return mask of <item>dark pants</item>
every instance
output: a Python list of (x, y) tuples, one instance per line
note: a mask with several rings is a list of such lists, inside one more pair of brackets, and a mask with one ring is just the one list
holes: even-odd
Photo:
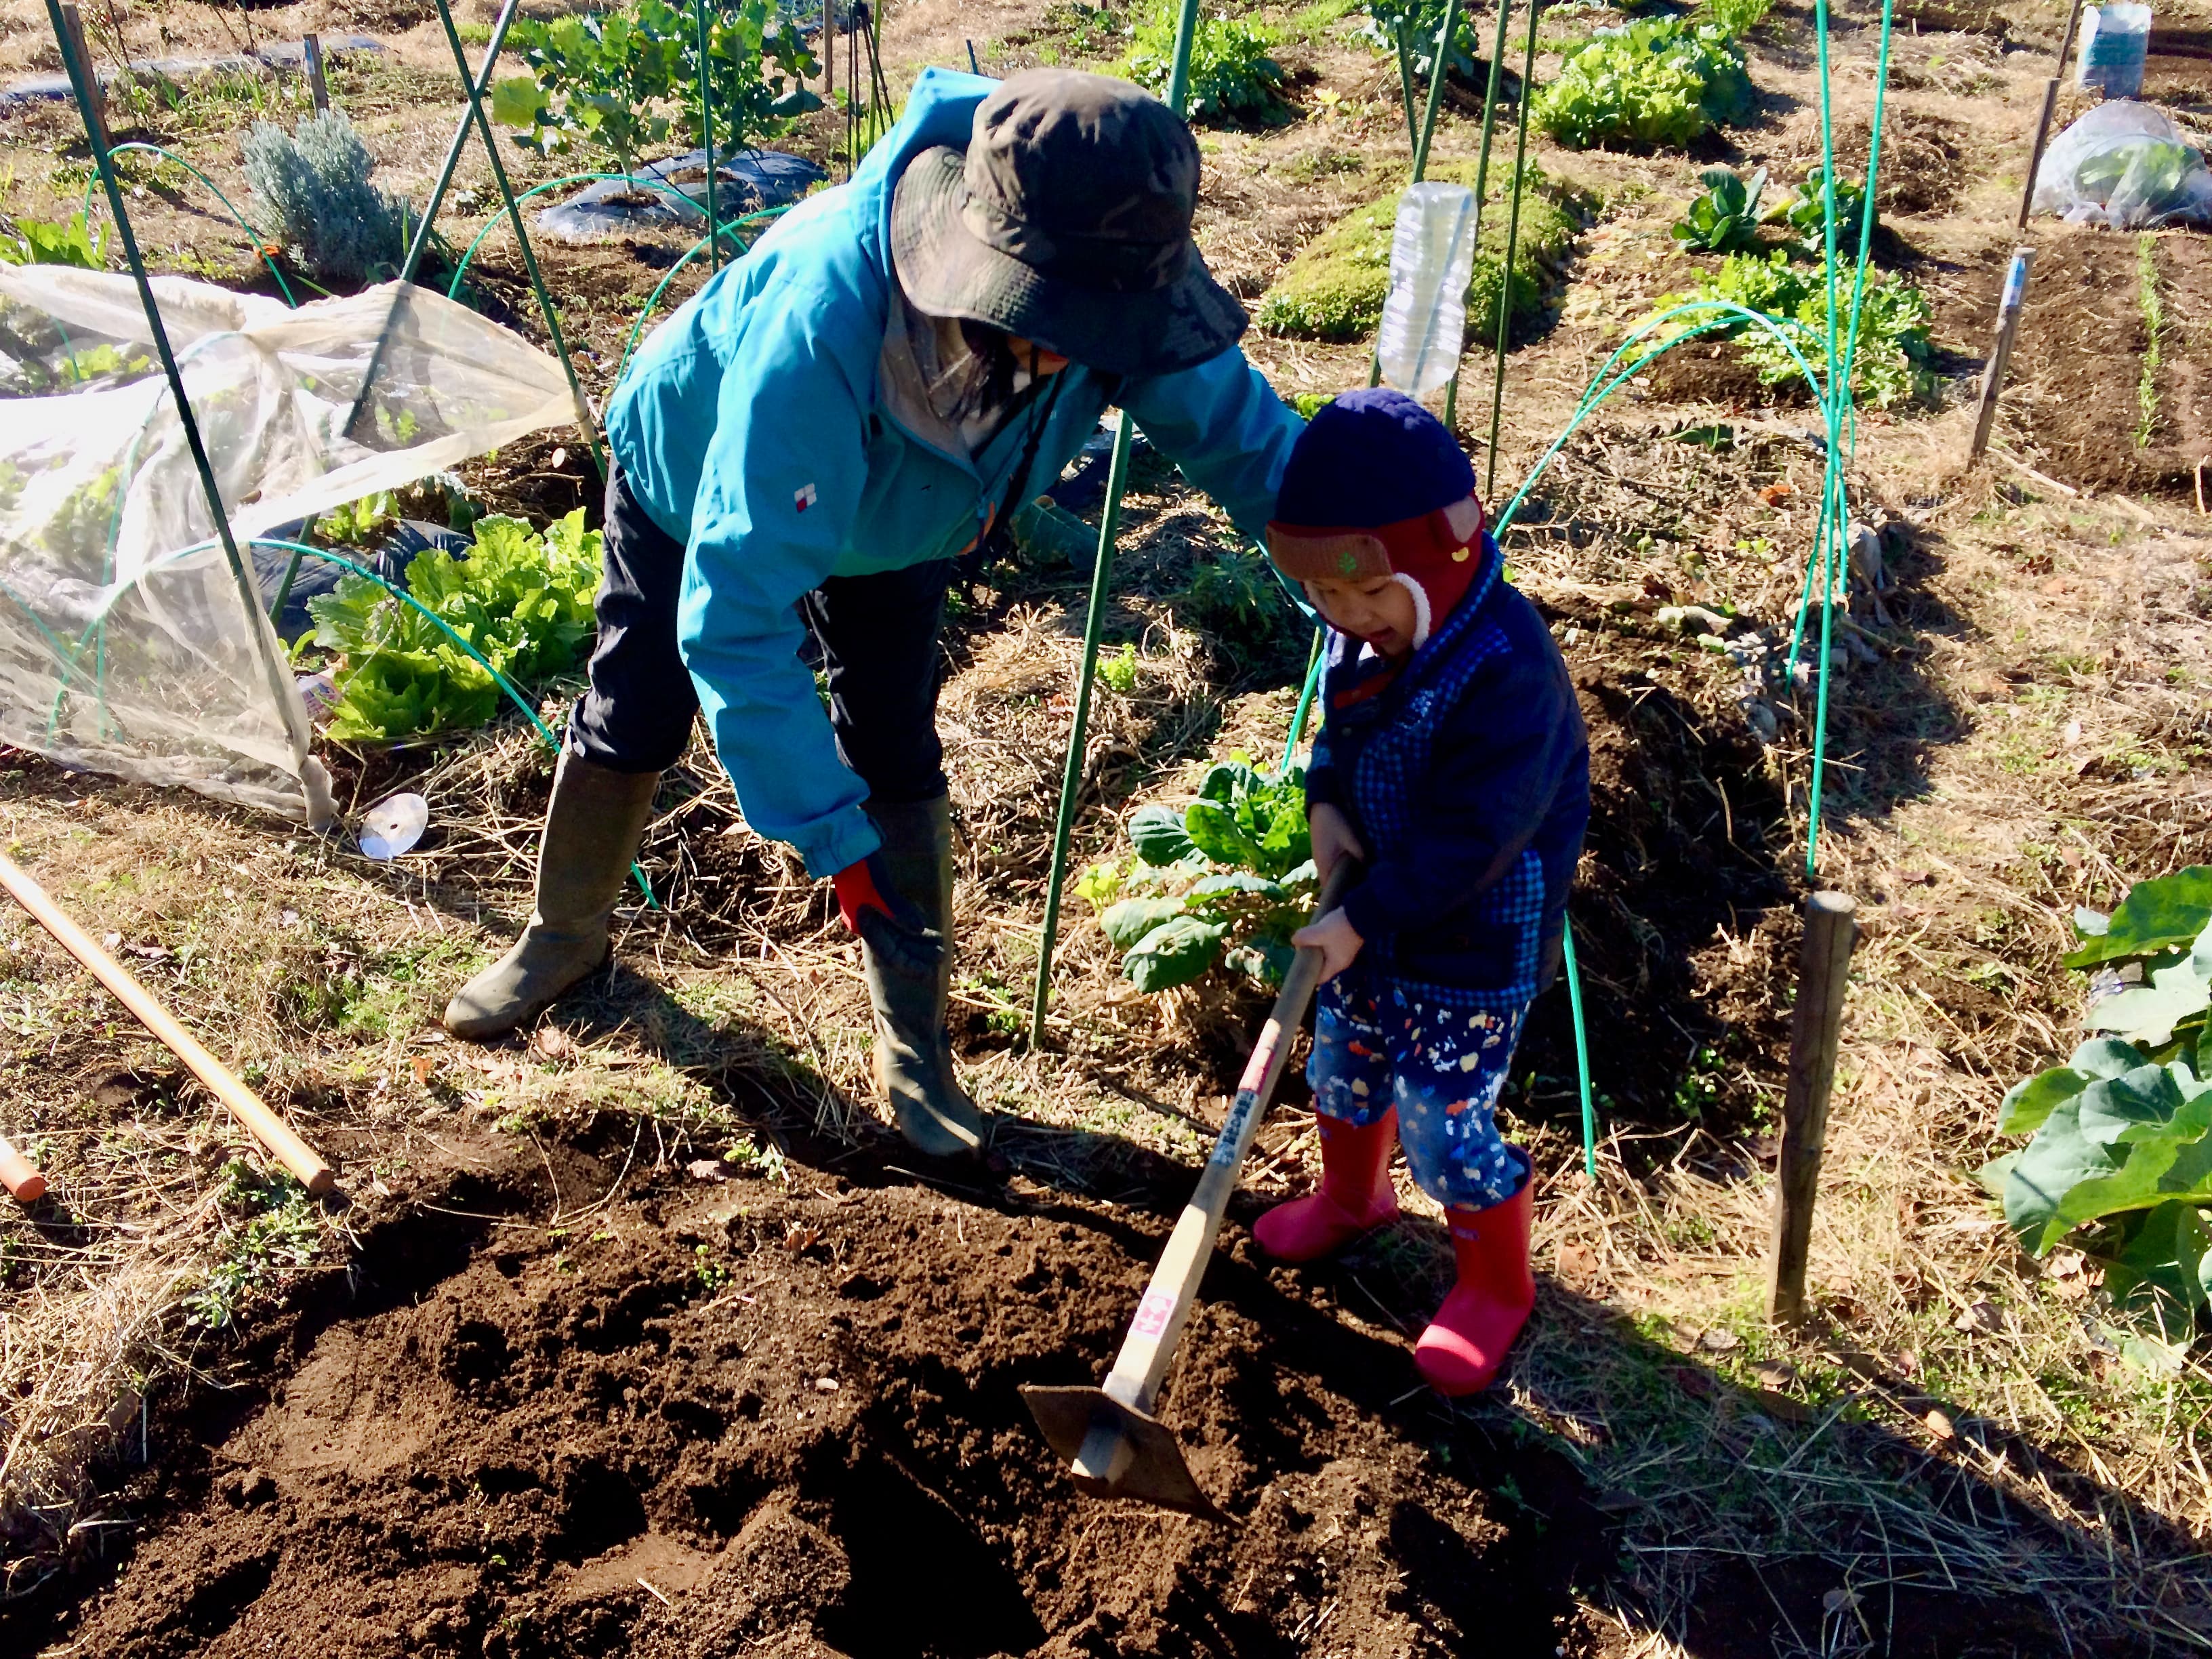
[[(830, 579), (800, 602), (828, 677), (831, 719), (841, 757), (884, 805), (933, 799), (948, 789), (935, 722), (940, 661), (936, 642), (952, 562), (935, 561), (878, 575)], [(589, 686), (572, 712), (568, 740), (574, 753), (616, 771), (638, 773), (667, 769), (687, 748), (698, 700), (677, 643), (677, 613), (684, 550), (645, 514), (615, 468), (611, 473), (605, 504), (603, 582), (595, 603), (599, 633), (589, 665)]]

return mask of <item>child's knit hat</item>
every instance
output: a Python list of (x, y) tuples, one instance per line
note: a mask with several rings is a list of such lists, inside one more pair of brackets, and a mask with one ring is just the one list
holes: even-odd
[(1283, 574), (1295, 580), (1361, 580), (1387, 575), (1411, 590), (1416, 608), (1415, 649), (1461, 600), (1481, 568), (1482, 514), (1472, 465), (1450, 433), (1413, 398), (1390, 388), (1366, 388), (1342, 395), (1317, 411), (1293, 447), (1267, 535), (1268, 551)]

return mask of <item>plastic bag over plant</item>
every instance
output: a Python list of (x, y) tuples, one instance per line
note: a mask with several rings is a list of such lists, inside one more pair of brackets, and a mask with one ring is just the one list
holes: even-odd
[[(248, 609), (220, 547), (131, 278), (51, 266), (0, 266), (0, 740), (88, 769), (190, 788), (300, 819), (314, 819), (307, 717), (262, 609)], [(393, 284), (289, 311), (276, 301), (166, 276), (152, 283), (236, 535), (242, 539), (410, 482), (540, 428), (574, 422), (576, 412), (559, 365), (513, 334), (433, 292)]]
[(2100, 224), (2118, 229), (2148, 228), (2175, 219), (2212, 220), (2212, 177), (2201, 154), (2165, 112), (2138, 102), (2116, 100), (2099, 105), (2067, 128), (2048, 148), (2038, 172), (2032, 208), (2075, 222)]

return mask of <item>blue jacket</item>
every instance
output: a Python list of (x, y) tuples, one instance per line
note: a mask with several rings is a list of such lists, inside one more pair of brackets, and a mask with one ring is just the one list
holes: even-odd
[[(1012, 483), (1031, 422), (1014, 419), (970, 462), (926, 444), (891, 419), (878, 395), (878, 367), (895, 294), (889, 218), (895, 180), (915, 155), (938, 144), (965, 149), (975, 109), (995, 82), (930, 69), (916, 82), (899, 125), (876, 146), (849, 183), (803, 202), (673, 315), (644, 346), (607, 411), (608, 443), (639, 504), (688, 551), (678, 615), (679, 645), (748, 823), (759, 833), (794, 844), (816, 875), (828, 875), (875, 850), (880, 838), (862, 807), (867, 787), (839, 760), (826, 711), (799, 653), (803, 634), (796, 603), (826, 578), (878, 573), (952, 556), (971, 544)], [(1249, 534), (1261, 534), (1301, 422), (1235, 348), (1188, 371), (1119, 383), (1073, 366), (1064, 373), (1018, 502), (1048, 487), (1091, 433), (1110, 398)]]
[(1525, 1002), (1550, 982), (1559, 962), (1565, 905), (1590, 810), (1587, 735), (1566, 667), (1541, 618), (1526, 599), (1503, 579), (1496, 543), (1484, 537), (1485, 565), (1464, 599), (1379, 693), (1373, 689), (1388, 667), (1342, 634), (1332, 634), (1324, 683), (1326, 715), (1307, 774), (1308, 805), (1333, 804), (1347, 815), (1369, 854), (1368, 873), (1344, 902), (1346, 918), (1364, 941), (1358, 967), (1441, 1001)]

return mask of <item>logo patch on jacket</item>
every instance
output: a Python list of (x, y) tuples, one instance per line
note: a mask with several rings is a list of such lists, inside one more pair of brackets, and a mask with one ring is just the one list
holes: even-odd
[(813, 505), (817, 499), (817, 489), (814, 483), (809, 482), (794, 493), (794, 507), (796, 511), (803, 513)]

